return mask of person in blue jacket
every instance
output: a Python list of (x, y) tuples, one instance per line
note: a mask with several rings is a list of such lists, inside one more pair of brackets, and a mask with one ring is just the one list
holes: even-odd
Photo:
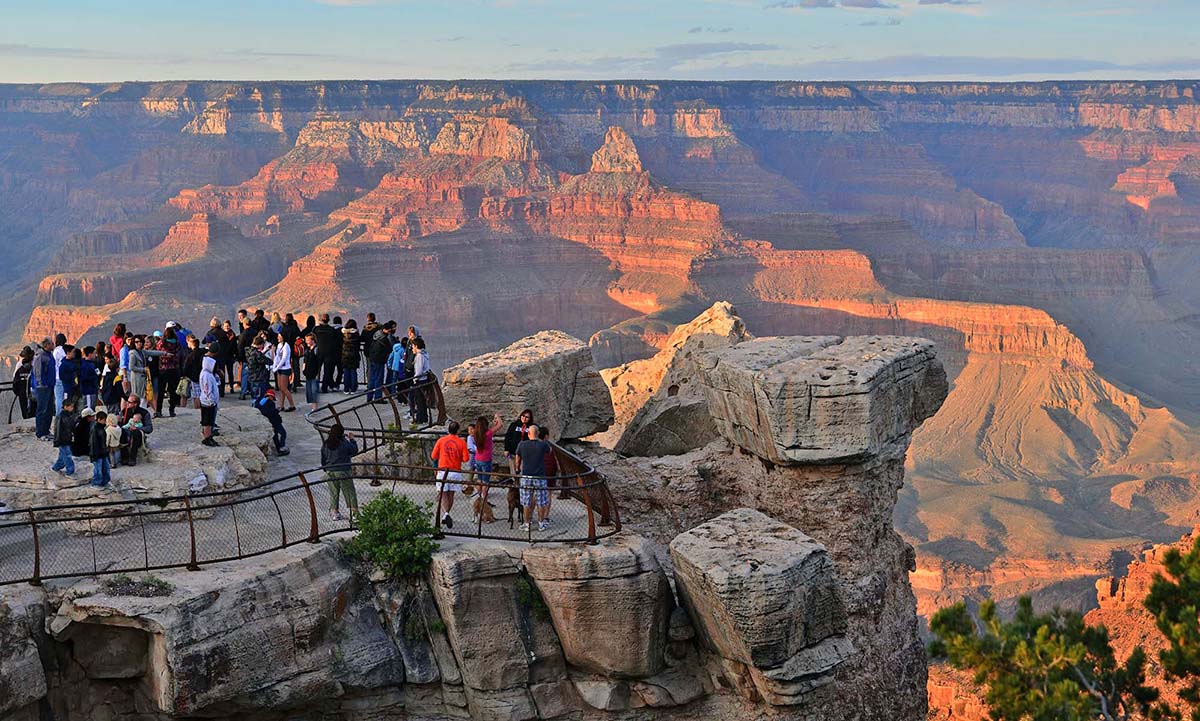
[(79, 364), (79, 375), (78, 380), (79, 392), (83, 400), (83, 407), (95, 411), (99, 394), (100, 378), (99, 371), (96, 364), (97, 359), (95, 346), (86, 346), (83, 351), (83, 357)]
[(58, 378), (62, 388), (63, 398), (76, 398), (80, 395), (79, 382), (79, 376), (82, 354), (79, 349), (68, 344), (63, 346), (65, 356), (59, 364)]

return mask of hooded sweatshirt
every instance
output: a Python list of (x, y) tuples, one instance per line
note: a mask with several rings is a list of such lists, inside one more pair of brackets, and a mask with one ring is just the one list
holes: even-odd
[(202, 361), (202, 368), (199, 379), (201, 406), (212, 407), (217, 405), (220, 387), (214, 372), (216, 361), (214, 357), (205, 355)]

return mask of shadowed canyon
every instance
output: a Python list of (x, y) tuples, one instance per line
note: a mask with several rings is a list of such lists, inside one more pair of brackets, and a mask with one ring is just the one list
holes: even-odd
[(914, 436), (895, 524), (917, 553), (913, 583), (922, 615), (959, 598), (1010, 600), (1023, 593), (1082, 608), (1096, 606), (1095, 581), (1119, 571), (1147, 542), (1173, 542), (1200, 519), (1200, 110), (1194, 82), (1075, 82), (1019, 84), (341, 81), (0, 86), (0, 224), (3, 337), (8, 348), (61, 329), (73, 340), (105, 338), (115, 320), (142, 326), (171, 315), (195, 326), (240, 306), (361, 316), (367, 311), (423, 326), (438, 369), (548, 327), (588, 338), (599, 366), (612, 367), (655, 355), (676, 328), (716, 301), (731, 301), (752, 335), (915, 335), (932, 339), (952, 381), (949, 399)]

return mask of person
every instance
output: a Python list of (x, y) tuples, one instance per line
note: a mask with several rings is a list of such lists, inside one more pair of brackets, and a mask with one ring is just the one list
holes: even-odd
[[(387, 384), (386, 372), (387, 362), (392, 349), (391, 330), (388, 323), (376, 328), (367, 351), (369, 370), (369, 387), (368, 400), (381, 400), (385, 395), (383, 387)], [(393, 389), (389, 387), (388, 394), (392, 393)]]
[(146, 341), (145, 336), (134, 336), (133, 347), (129, 354), (128, 365), (128, 378), (129, 388), (128, 397), (141, 399), (145, 397), (149, 378), (149, 359), (162, 355), (161, 351), (146, 348)]
[(313, 334), (316, 340), (316, 347), (322, 363), (322, 376), (321, 393), (331, 392), (333, 386), (336, 369), (336, 359), (341, 353), (341, 340), (340, 333), (329, 324), (329, 317), (328, 313), (322, 313), (318, 324), (314, 327)]
[(236, 316), (238, 325), (238, 333), (239, 335), (245, 331), (249, 326), (249, 321), (248, 312), (245, 308), (241, 308), (236, 312)]
[(101, 402), (112, 418), (119, 409), (124, 399), (125, 392), (118, 359), (109, 357), (106, 364), (101, 378), (100, 393)]
[(63, 346), (64, 355), (58, 366), (58, 374), (59, 382), (56, 392), (66, 397), (79, 398), (79, 372), (82, 353), (72, 345), (68, 344)]
[(55, 401), (55, 412), (60, 414), (62, 407), (62, 402), (64, 395), (64, 386), (60, 374), (60, 369), (62, 361), (66, 358), (66, 336), (60, 332), (55, 335), (54, 347), (52, 352), (52, 356), (54, 360), (54, 372), (55, 384), (54, 389)]
[(97, 361), (96, 350), (94, 346), (88, 346), (83, 349), (83, 356), (79, 363), (79, 373), (78, 378), (79, 392), (82, 397), (84, 407), (94, 411), (98, 402), (100, 375), (96, 365)]
[[(415, 326), (409, 325), (407, 332), (408, 344), (405, 350), (404, 361), (404, 376), (408, 381), (409, 385), (415, 384), (415, 367), (417, 348), (414, 342), (417, 337), (420, 337), (420, 330)], [(416, 393), (408, 392), (408, 398), (410, 415), (415, 419), (417, 402)]]
[(111, 351), (104, 341), (100, 341), (95, 344), (96, 361), (97, 367), (107, 361)]
[[(194, 335), (189, 335), (186, 342), (187, 350), (180, 369), (181, 376), (178, 390), (182, 399), (181, 403), (186, 406), (190, 397), (193, 408), (201, 409), (199, 384), (204, 359), (208, 353), (210, 347), (201, 347), (199, 339)], [(214, 372), (216, 362), (214, 356)]]
[(114, 328), (113, 332), (109, 339), (109, 344), (110, 352), (114, 355), (118, 355), (125, 345), (127, 334), (126, 323), (117, 323)]
[(121, 461), (122, 465), (136, 466), (139, 451), (145, 445), (146, 435), (149, 431), (150, 415), (149, 411), (142, 406), (140, 396), (130, 395), (126, 400), (119, 419), (123, 430), (122, 441), (122, 454)]
[(285, 337), (285, 333), (281, 330), (275, 336), (278, 342), (274, 350), (271, 370), (274, 375), (276, 383), (276, 388), (280, 396), (280, 405), (283, 412), (295, 412), (295, 404), (291, 389), (291, 381), (293, 372), (292, 363), (292, 347)]
[(358, 452), (357, 444), (340, 423), (335, 423), (331, 427), (321, 449), (321, 464), (326, 474), (330, 489), (330, 519), (341, 520), (339, 495), (344, 496), (349, 510), (351, 521), (358, 514), (358, 504), (356, 492), (351, 473), (351, 461)]
[(202, 433), (202, 445), (213, 447), (218, 445), (213, 436), (213, 429), (215, 425), (220, 392), (220, 385), (215, 374), (217, 349), (211, 345), (201, 358), (201, 369), (197, 383), (200, 412), (200, 422)]
[(344, 387), (346, 395), (351, 395), (358, 392), (358, 372), (361, 360), (360, 349), (361, 342), (355, 319), (350, 319), (342, 330), (343, 340), (340, 361), (344, 376)]
[(36, 408), (33, 398), (33, 381), (32, 376), (34, 352), (29, 346), (20, 348), (18, 363), (13, 376), (13, 390), (17, 397), (22, 419), (28, 419), (34, 417)]
[[(147, 358), (148, 386), (144, 399), (148, 408), (153, 410), (162, 396), (160, 367), (164, 344), (162, 331), (156, 330), (146, 339), (144, 348)], [(154, 417), (162, 417), (160, 413)]]
[(423, 338), (417, 337), (412, 342), (417, 348), (414, 362), (412, 378), (414, 389), (410, 395), (415, 396), (416, 405), (415, 412), (415, 421), (420, 424), (425, 424), (429, 423), (428, 404), (426, 393), (428, 389), (422, 385), (429, 382), (432, 378), (429, 357), (425, 350), (425, 344)]
[(272, 360), (266, 353), (267, 343), (264, 337), (260, 333), (246, 350), (247, 378), (250, 386), (252, 399), (257, 400), (265, 394), (268, 386)]
[(283, 318), (279, 312), (273, 312), (271, 315), (271, 320), (268, 329), (272, 334), (276, 336), (282, 333), (284, 328)]
[(72, 448), (77, 417), (74, 411), (75, 402), (73, 398), (64, 400), (63, 410), (56, 415), (53, 436), (53, 445), (57, 450), (57, 458), (50, 470), (66, 476), (75, 474), (75, 466)]
[(485, 416), (479, 416), (473, 424), (473, 432), (471, 436), (475, 450), (471, 468), (476, 473), (476, 479), (480, 484), (480, 494), (485, 502), (487, 499), (493, 466), (494, 438), (495, 432), (502, 426), (502, 419), (497, 412), (489, 425)]
[(538, 512), (538, 531), (544, 531), (548, 529), (549, 494), (547, 487), (545, 459), (552, 450), (548, 443), (538, 438), (538, 429), (536, 425), (530, 425), (527, 432), (527, 438), (519, 444), (516, 453), (517, 474), (520, 478), (520, 502), (524, 509), (525, 522), (520, 530), (527, 531), (531, 529), (535, 504)]
[(281, 414), (276, 404), (276, 394), (274, 390), (267, 389), (261, 398), (257, 399), (253, 405), (270, 422), (273, 432), (273, 443), (278, 456), (287, 456), (290, 452), (286, 445), (287, 435), (286, 429), (283, 423)]
[(452, 419), (447, 425), (447, 431), (435, 444), (431, 452), (431, 457), (437, 464), (439, 481), (436, 485), (438, 501), (438, 511), (441, 515), (441, 525), (447, 528), (453, 528), (453, 521), (450, 514), (454, 501), (454, 492), (462, 490), (463, 477), (461, 472), (463, 464), (470, 461), (465, 441), (457, 435), (461, 425)]
[(116, 413), (106, 414), (106, 425), (105, 429), (106, 441), (108, 447), (110, 468), (118, 468), (120, 464), (121, 429), (119, 425)]
[(151, 364), (155, 397), (154, 401), (155, 409), (154, 414), (156, 418), (161, 418), (164, 398), (168, 400), (169, 416), (174, 417), (181, 400), (178, 390), (181, 374), (180, 345), (174, 328), (167, 328), (158, 343), (162, 354), (158, 357), (157, 374), (153, 373), (153, 360)]
[(394, 334), (389, 333), (388, 337), (393, 343), (391, 351), (387, 360), (387, 366), (385, 370), (384, 383), (391, 388), (397, 388), (403, 392), (407, 385), (404, 364), (404, 360), (408, 350), (409, 339), (405, 336), (396, 341)]
[(127, 333), (125, 342), (118, 353), (119, 364), (119, 368), (122, 379), (124, 395), (127, 395), (132, 392), (131, 371), (130, 373), (131, 356), (135, 342), (135, 336), (131, 333)]
[(239, 380), (240, 396), (242, 400), (246, 399), (250, 392), (248, 355), (257, 333), (251, 321), (246, 321), (238, 339), (237, 345), (236, 356), (240, 364)]
[(283, 334), (289, 346), (294, 346), (301, 334), (301, 329), (293, 313), (290, 312), (285, 314), (284, 321)]
[[(72, 457), (81, 457), (89, 455), (90, 443), (90, 433), (95, 412), (84, 409), (76, 414), (72, 431), (71, 450)], [(72, 399), (77, 409), (78, 399)]]
[(533, 422), (533, 412), (529, 409), (524, 409), (518, 418), (510, 424), (504, 436), (504, 443), (505, 457), (511, 473), (516, 474), (515, 457), (518, 446), (526, 437), (530, 426)]
[(93, 487), (107, 488), (111, 481), (111, 466), (109, 460), (107, 434), (107, 414), (102, 411), (95, 414), (90, 433), (90, 451), (89, 455), (93, 465), (93, 475), (91, 483)]
[(219, 378), (223, 378), (223, 391), (233, 394), (235, 384), (235, 367), (237, 356), (237, 335), (233, 330), (231, 321), (225, 320), (222, 325), (218, 340), (218, 348), (217, 365)]
[(44, 338), (36, 351), (31, 372), (36, 402), (35, 410), (36, 414), (35, 431), (37, 439), (52, 441), (50, 427), (55, 414), (54, 388), (57, 383), (56, 365), (51, 352), (53, 342), (48, 338)]
[(334, 389), (343, 387), (343, 370), (341, 366), (342, 338), (343, 321), (341, 316), (334, 316), (332, 326), (336, 333), (337, 353), (332, 357), (335, 364), (335, 377), (332, 385)]
[(316, 411), (319, 401), (321, 361), (316, 348), (316, 338), (311, 334), (304, 337), (305, 351), (303, 358), (303, 374), (305, 382), (305, 395), (306, 401), (310, 406), (310, 411)]

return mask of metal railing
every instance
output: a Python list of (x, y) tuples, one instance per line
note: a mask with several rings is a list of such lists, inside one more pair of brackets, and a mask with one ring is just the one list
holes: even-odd
[(6, 422), (10, 424), (14, 421), (14, 417), (23, 417), (20, 406), (20, 398), (16, 393), (15, 384), (13, 380), (7, 381), (0, 381), (0, 413), (6, 412), (7, 416)]
[[(492, 539), (530, 543), (592, 543), (621, 531), (619, 508), (604, 479), (591, 465), (557, 445), (551, 444), (560, 472), (544, 482), (498, 471), (488, 474), (463, 471), (459, 483), (473, 494), (459, 495), (452, 516), (454, 526), (444, 526), (438, 502), (442, 472), (427, 465), (396, 462), (402, 443), (423, 447), (443, 432), (430, 425), (403, 429), (399, 384), (393, 384), (382, 404), (365, 402), (366, 393), (348, 397), (306, 416), (324, 439), (333, 422), (351, 423), (346, 430), (365, 440), (347, 478), (333, 477), (316, 467), (250, 487), (165, 497), (7, 509), (0, 516), (0, 585), (24, 582), (36, 585), (48, 579), (181, 568), (196, 569), (208, 564), (243, 559), (355, 529), (347, 498), (347, 516), (337, 519), (331, 512), (334, 493), (345, 494), (347, 482), (360, 506), (387, 490), (405, 496), (427, 509), (437, 536)], [(536, 497), (542, 489), (568, 504), (558, 504), (547, 531), (519, 528), (522, 494)], [(437, 379), (422, 387), (434, 399), (439, 423), (446, 417)]]

